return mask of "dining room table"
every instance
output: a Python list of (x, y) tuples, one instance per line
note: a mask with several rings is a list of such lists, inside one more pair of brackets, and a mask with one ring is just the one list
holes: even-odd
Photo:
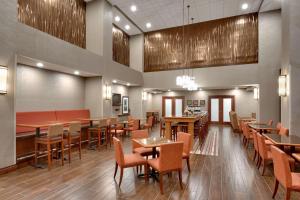
[(300, 137), (295, 135), (280, 135), (276, 133), (271, 133), (269, 134), (263, 134), (264, 137), (269, 140), (276, 146), (280, 147), (282, 150), (286, 146), (291, 148), (291, 152), (294, 152), (296, 147), (300, 147)]
[(261, 134), (266, 133), (277, 129), (275, 128), (277, 127), (263, 123), (248, 123), (248, 126)]

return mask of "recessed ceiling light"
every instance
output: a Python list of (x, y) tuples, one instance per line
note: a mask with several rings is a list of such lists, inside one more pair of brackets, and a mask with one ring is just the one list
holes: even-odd
[(41, 68), (44, 67), (44, 64), (40, 62), (39, 61), (36, 65), (36, 66)]
[(136, 5), (132, 5), (130, 8), (132, 12), (135, 12), (137, 9)]
[(146, 22), (146, 27), (149, 28), (153, 27), (152, 26), (152, 24), (148, 22), (147, 24)]
[(117, 83), (117, 80), (114, 80), (111, 82), (116, 83)]
[(130, 26), (129, 25), (125, 25), (125, 29), (128, 30), (130, 29)]
[(76, 75), (79, 75), (80, 73), (80, 72), (76, 70), (77, 71), (74, 71), (75, 76)]
[(248, 3), (243, 3), (242, 6), (243, 11), (244, 10), (248, 9), (249, 6)]
[(120, 17), (119, 16), (115, 16), (115, 18), (114, 18), (116, 22), (119, 22), (120, 21)]
[(128, 86), (130, 86), (130, 83), (125, 84)]

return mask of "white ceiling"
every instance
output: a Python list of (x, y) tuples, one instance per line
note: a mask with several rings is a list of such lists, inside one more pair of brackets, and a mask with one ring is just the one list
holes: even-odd
[[(171, 27), (182, 26), (182, 8), (183, 0), (107, 0), (113, 5), (115, 5), (119, 8), (136, 24), (145, 32), (167, 28)], [(185, 23), (187, 23), (187, 5), (191, 5), (190, 12), (190, 18), (194, 17), (194, 23), (229, 17), (248, 13), (257, 12), (262, 1), (263, 0), (185, 0)], [(131, 24), (117, 9), (114, 9), (114, 15), (121, 15), (121, 22), (113, 22), (130, 35), (140, 34), (140, 32), (137, 28), (133, 28), (127, 32), (124, 28), (127, 22)], [(264, 11), (279, 9), (280, 7), (280, 0), (264, 0), (262, 7)], [(244, 3), (248, 3), (249, 7), (247, 10), (242, 10), (240, 6)], [(133, 13), (130, 9), (131, 5), (137, 5), (137, 11)], [(146, 26), (147, 21), (151, 23), (152, 27), (148, 30)]]

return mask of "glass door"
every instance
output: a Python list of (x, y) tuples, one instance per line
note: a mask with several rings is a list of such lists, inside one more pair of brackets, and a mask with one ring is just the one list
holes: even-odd
[(212, 98), (211, 101), (211, 110), (210, 121), (213, 122), (217, 122), (221, 121), (219, 119), (219, 98)]
[(168, 117), (172, 116), (173, 111), (172, 108), (172, 99), (165, 99), (165, 116)]
[(225, 124), (230, 123), (229, 111), (235, 111), (234, 96), (226, 95), (220, 95), (218, 96), (210, 96), (209, 99), (209, 109), (208, 107), (209, 114), (209, 118), (211, 123)]
[(184, 104), (184, 97), (181, 96), (177, 97), (167, 96), (163, 96), (162, 99), (162, 115), (166, 117), (175, 116), (182, 116), (183, 112)]

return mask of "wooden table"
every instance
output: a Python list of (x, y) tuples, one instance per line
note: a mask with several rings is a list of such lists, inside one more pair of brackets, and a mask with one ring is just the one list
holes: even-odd
[(93, 122), (95, 121), (99, 121), (105, 119), (110, 119), (107, 117), (92, 117), (90, 118), (80, 118), (77, 120), (84, 121), (89, 121), (90, 125), (91, 128), (93, 126)]
[(249, 123), (248, 126), (253, 129), (260, 133), (261, 134), (264, 132), (275, 130), (276, 130), (276, 127), (261, 123)]
[(192, 142), (191, 149), (193, 148), (194, 140), (194, 123), (199, 120), (205, 115), (195, 115), (193, 116), (180, 116), (164, 117), (165, 123), (165, 135), (167, 139), (171, 140), (171, 127), (172, 123), (187, 123), (188, 125), (188, 133), (191, 134), (192, 138)]
[(51, 125), (60, 124), (66, 125), (70, 123), (71, 122), (55, 121), (48, 121), (50, 122), (40, 123), (41, 124), (37, 123), (32, 124), (30, 123), (20, 123), (15, 125), (21, 127), (34, 128), (36, 133), (36, 137), (40, 137), (40, 132), (41, 128), (45, 128), (51, 126)]
[(276, 134), (277, 133), (273, 133), (271, 134), (263, 134), (264, 138), (265, 137), (273, 143), (275, 144), (273, 145), (280, 146), (282, 150), (284, 146), (288, 146), (292, 148), (291, 149), (292, 153), (295, 149), (295, 147), (300, 147), (300, 138), (299, 136), (291, 135), (288, 136)]

